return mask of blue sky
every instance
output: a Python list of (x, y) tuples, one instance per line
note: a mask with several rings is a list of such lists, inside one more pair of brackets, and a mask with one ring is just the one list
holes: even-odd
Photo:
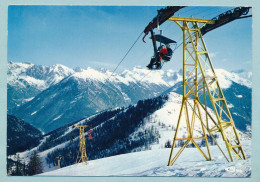
[[(126, 52), (144, 29), (147, 24), (156, 16), (157, 10), (164, 7), (135, 6), (137, 7), (117, 6), (9, 6), (8, 27), (8, 61), (21, 62), (30, 62), (34, 64), (47, 65), (62, 64), (72, 68), (79, 67), (85, 68), (89, 67), (99, 68), (103, 67), (113, 70), (122, 59)], [(247, 71), (251, 71), (252, 53), (252, 19), (248, 18), (234, 21), (213, 31), (206, 34), (204, 38), (215, 68), (223, 68), (229, 71), (243, 69)], [(140, 39), (121, 65), (117, 72), (120, 72), (125, 69), (130, 69), (138, 65), (144, 67), (148, 64), (153, 51), (151, 42), (148, 35), (144, 44)], [(174, 15), (178, 16), (185, 17), (204, 18), (209, 19), (233, 7), (188, 7), (181, 10)], [(181, 30), (174, 22), (165, 22), (160, 28), (165, 36), (177, 41), (181, 42)], [(164, 69), (172, 69), (177, 70), (181, 68), (182, 62), (182, 51), (181, 47), (175, 51), (172, 61), (164, 65)]]

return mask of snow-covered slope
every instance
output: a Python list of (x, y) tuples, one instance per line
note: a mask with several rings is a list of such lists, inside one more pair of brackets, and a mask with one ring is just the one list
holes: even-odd
[[(214, 154), (213, 161), (206, 161), (196, 148), (186, 148), (173, 166), (167, 166), (168, 159), (170, 153), (170, 149), (159, 149), (125, 154), (89, 161), (87, 165), (81, 163), (77, 165), (73, 165), (66, 167), (41, 174), (39, 176), (178, 176), (185, 177), (183, 176), (196, 177), (251, 177), (251, 152), (247, 152), (247, 160), (241, 160), (233, 162), (227, 162), (216, 146), (212, 146), (211, 149)], [(251, 145), (251, 141), (244, 141), (244, 146), (246, 151), (250, 151)]]
[(232, 82), (245, 86), (249, 88), (252, 88), (252, 73), (250, 72), (244, 72), (240, 71), (239, 73), (235, 72), (229, 72), (223, 69), (215, 69), (216, 76), (218, 77), (218, 80), (222, 89), (225, 89), (230, 88), (231, 84), (232, 86)]
[[(157, 98), (138, 103), (135, 107), (123, 108), (116, 111), (111, 111), (72, 123), (75, 125), (93, 124), (93, 140), (86, 138), (86, 145), (88, 157), (92, 162), (87, 169), (91, 171), (95, 167), (99, 167), (100, 171), (81, 173), (81, 175), (149, 175), (204, 176), (250, 176), (251, 172), (250, 159), (251, 154), (250, 141), (244, 142), (251, 139), (241, 132), (240, 134), (248, 160), (236, 163), (234, 168), (234, 163), (226, 163), (219, 153), (215, 146), (211, 146), (212, 154), (214, 162), (206, 162), (196, 149), (192, 149), (190, 144), (184, 152), (191, 151), (181, 156), (176, 163), (178, 169), (166, 167), (169, 154), (169, 150), (165, 148), (168, 141), (171, 143), (174, 135), (180, 108), (182, 96), (171, 91), (166, 98)], [(71, 141), (71, 136), (78, 136), (78, 129), (70, 127), (72, 124), (56, 130), (45, 136), (41, 144), (34, 149), (18, 154), (24, 158), (28, 158), (34, 151), (38, 152), (41, 157), (44, 164), (44, 173), (58, 168), (52, 165), (56, 163), (56, 156), (59, 154), (63, 155), (62, 166), (70, 165), (76, 161), (76, 155), (78, 151), (78, 137)], [(107, 157), (120, 154), (136, 152), (146, 150), (152, 150), (147, 153), (135, 153), (127, 155), (121, 155), (117, 158), (111, 159), (116, 161), (125, 160), (128, 165), (111, 166), (109, 159), (103, 157)], [(201, 136), (200, 123), (196, 122), (194, 128), (194, 135)], [(183, 121), (179, 131), (179, 136), (184, 136), (186, 128)], [(72, 167), (67, 169), (76, 172), (74, 173), (67, 173), (73, 175), (79, 175), (81, 169)], [(59, 172), (48, 173), (45, 175), (65, 175), (65, 171)], [(223, 144), (221, 137), (216, 136), (218, 143)], [(100, 167), (100, 165), (104, 159), (107, 166)], [(132, 157), (138, 158), (131, 164)], [(204, 170), (205, 166), (207, 164), (210, 170)], [(221, 146), (225, 152), (225, 145)], [(68, 157), (70, 152), (73, 157)], [(202, 145), (201, 140), (197, 144)], [(214, 144), (214, 142), (210, 142), (210, 146)], [(181, 143), (177, 143), (178, 148)], [(190, 159), (191, 154), (195, 154)], [(139, 162), (135, 161), (140, 158)], [(184, 160), (184, 156), (188, 156)], [(93, 159), (101, 159), (95, 161)], [(212, 112), (209, 107), (209, 112)], [(129, 157), (129, 160), (125, 159)], [(144, 161), (141, 161), (142, 157)], [(116, 169), (110, 169), (112, 167)]]

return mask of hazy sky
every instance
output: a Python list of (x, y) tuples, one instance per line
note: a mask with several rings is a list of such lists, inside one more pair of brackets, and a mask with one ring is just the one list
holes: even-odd
[[(164, 7), (135, 6), (137, 7), (113, 6), (9, 6), (8, 27), (8, 61), (21, 62), (30, 62), (34, 64), (46, 65), (61, 64), (65, 65), (71, 68), (80, 67), (85, 68), (89, 66), (96, 68), (104, 67), (113, 70), (121, 60), (127, 51), (147, 25), (157, 15), (157, 10)], [(229, 71), (243, 69), (251, 72), (252, 52), (252, 18), (237, 20), (206, 34), (204, 38), (215, 68), (223, 68)], [(124, 61), (118, 70), (120, 72), (125, 69), (130, 69), (138, 65), (144, 67), (148, 64), (153, 51), (151, 40), (147, 35), (145, 44), (140, 39)], [(175, 14), (175, 16), (211, 19), (215, 16), (233, 7), (186, 7)], [(173, 22), (166, 21), (160, 28), (166, 36), (181, 43), (182, 37), (180, 28)], [(164, 69), (172, 69), (177, 70), (181, 68), (182, 62), (182, 46), (175, 51), (172, 61), (164, 65)]]

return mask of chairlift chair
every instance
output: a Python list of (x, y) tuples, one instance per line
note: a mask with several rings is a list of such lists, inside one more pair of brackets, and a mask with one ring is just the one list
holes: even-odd
[[(161, 69), (164, 63), (170, 61), (172, 57), (173, 51), (171, 54), (165, 55), (162, 58), (162, 60), (159, 60), (160, 56), (159, 54), (160, 48), (163, 44), (166, 48), (166, 45), (176, 45), (176, 41), (175, 41), (160, 34), (155, 35), (152, 31), (152, 36), (151, 38), (153, 42), (154, 50), (154, 54), (151, 59), (151, 62), (147, 67), (152, 70), (156, 70)], [(160, 44), (159, 48), (157, 49), (156, 41), (157, 42), (161, 43)], [(150, 64), (153, 63), (152, 65)]]

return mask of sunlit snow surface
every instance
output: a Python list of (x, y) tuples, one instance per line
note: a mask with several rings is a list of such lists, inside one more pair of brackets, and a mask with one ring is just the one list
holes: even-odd
[[(143, 126), (139, 128), (129, 136), (132, 142), (133, 141), (138, 138), (138, 133), (152, 126), (158, 130), (160, 134), (159, 143), (155, 143), (150, 146), (151, 150), (145, 151), (135, 152), (89, 161), (89, 165), (82, 165), (82, 164), (65, 167), (59, 170), (55, 170), (56, 166), (49, 168), (44, 159), (48, 154), (58, 148), (64, 148), (67, 142), (58, 145), (50, 149), (40, 152), (39, 155), (42, 159), (44, 170), (46, 173), (40, 175), (57, 176), (187, 176), (220, 177), (249, 177), (251, 174), (251, 142), (250, 138), (240, 132), (240, 137), (248, 160), (237, 161), (228, 163), (216, 146), (210, 146), (211, 154), (213, 158), (213, 161), (206, 161), (197, 149), (193, 148), (186, 148), (175, 163), (174, 166), (168, 167), (167, 164), (170, 153), (170, 149), (165, 149), (164, 146), (167, 140), (172, 140), (175, 132), (172, 127), (176, 128), (177, 123), (172, 121), (177, 121), (181, 104), (182, 96), (173, 92), (171, 92), (167, 101), (162, 108), (158, 110), (146, 118), (149, 121)], [(27, 158), (37, 149), (35, 148), (31, 150), (19, 153), (20, 157)], [(185, 122), (181, 122), (179, 133), (182, 136), (185, 132)], [(218, 141), (222, 149), (228, 155), (222, 140), (219, 136)], [(199, 126), (195, 122), (194, 134), (199, 134), (197, 127)], [(76, 124), (80, 125), (85, 120), (83, 120)], [(206, 148), (204, 147), (201, 149), (206, 153)], [(72, 131), (71, 127), (66, 133), (68, 133)], [(213, 111), (208, 108), (209, 113)], [(180, 149), (176, 148), (175, 153)], [(165, 124), (164, 128), (161, 124)]]
[[(77, 165), (74, 165), (41, 174), (45, 176), (182, 176), (205, 177), (250, 177), (251, 173), (251, 142), (248, 140), (243, 142), (243, 146), (246, 152), (247, 158), (246, 160), (237, 160), (233, 162), (227, 162), (217, 147), (213, 146), (210, 147), (213, 158), (213, 161), (206, 161), (205, 159), (196, 148), (186, 148), (174, 164), (173, 166), (167, 166), (168, 159), (170, 153), (170, 149), (159, 149), (119, 155), (96, 160), (88, 161), (87, 165), (81, 163)], [(206, 151), (205, 147), (201, 149)], [(176, 147), (175, 154), (178, 149)]]

